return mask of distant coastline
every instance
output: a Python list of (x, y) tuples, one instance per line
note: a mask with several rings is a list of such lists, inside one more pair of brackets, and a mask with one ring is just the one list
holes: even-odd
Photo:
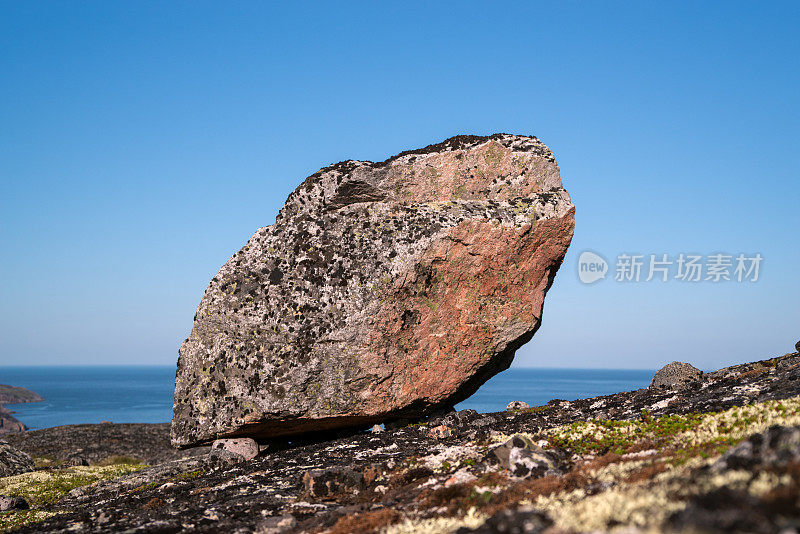
[(0, 436), (8, 433), (25, 431), (28, 427), (11, 415), (13, 412), (4, 406), (7, 404), (16, 404), (41, 402), (45, 399), (38, 394), (23, 387), (0, 384)]

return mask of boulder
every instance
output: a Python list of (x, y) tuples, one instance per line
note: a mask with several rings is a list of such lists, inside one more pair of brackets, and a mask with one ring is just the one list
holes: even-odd
[(27, 501), (22, 497), (18, 496), (14, 496), (0, 495), (0, 511), (23, 510), (29, 509), (29, 505)]
[(702, 376), (702, 372), (690, 364), (682, 362), (673, 362), (663, 367), (655, 373), (650, 385), (651, 388), (656, 388), (677, 389), (689, 383), (699, 380)]
[(64, 466), (89, 466), (89, 462), (85, 457), (81, 456), (73, 456), (69, 458), (64, 462)]
[(7, 444), (6, 442), (0, 441), (0, 477), (12, 476), (32, 471), (34, 470), (34, 463), (31, 457), (27, 454)]
[(357, 428), (400, 419), (417, 420), (464, 400), (493, 375), (509, 367), (516, 349), (529, 340), (541, 324), (543, 302), (572, 238), (575, 209), (562, 185), (553, 153), (535, 137), (498, 134), (487, 137), (460, 136), (380, 162), (348, 161), (325, 167), (305, 180), (289, 197), (273, 225), (259, 229), (212, 279), (198, 307), (191, 333), (179, 350), (172, 427), (172, 443), (180, 448), (228, 437), (270, 438), (345, 428)]
[(529, 409), (530, 405), (523, 401), (511, 401), (506, 407), (506, 411), (513, 411), (518, 410)]
[(514, 435), (504, 443), (491, 451), (490, 456), (497, 460), (500, 466), (508, 470), (514, 477), (539, 477), (545, 475), (562, 474), (558, 467), (559, 459), (555, 451), (548, 451), (535, 444), (528, 438), (522, 435)]

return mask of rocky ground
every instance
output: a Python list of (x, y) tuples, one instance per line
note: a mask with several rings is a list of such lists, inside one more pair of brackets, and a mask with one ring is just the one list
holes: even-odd
[(151, 424), (123, 424), (104, 423), (92, 424), (69, 425), (6, 435), (2, 438), (11, 445), (27, 453), (37, 459), (37, 464), (44, 466), (55, 466), (65, 463), (108, 464), (124, 462), (153, 465), (189, 456), (208, 453), (208, 447), (203, 447), (182, 451), (172, 448), (169, 441), (169, 423)]
[[(401, 428), (353, 434), (328, 441), (274, 445), (249, 461), (222, 451), (166, 461), (167, 427), (155, 425), (89, 425), (32, 432), (12, 443), (48, 465), (32, 472), (0, 479), (0, 494), (24, 498), (32, 509), (0, 512), (0, 526), (22, 532), (306, 532), (549, 532), (797, 532), (800, 528), (800, 354), (793, 354), (696, 376), (676, 368), (662, 374), (658, 387), (578, 401), (554, 400), (544, 406), (487, 414), (465, 410)], [(103, 465), (65, 467), (60, 464), (79, 448), (86, 452), (112, 434), (118, 439)], [(137, 453), (125, 439), (153, 442)], [(112, 463), (117, 450), (135, 460)], [(93, 461), (105, 455), (97, 451), (85, 454)], [(131, 426), (131, 432), (110, 433), (120, 426)]]

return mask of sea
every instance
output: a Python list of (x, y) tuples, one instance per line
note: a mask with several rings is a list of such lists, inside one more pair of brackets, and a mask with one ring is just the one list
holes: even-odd
[[(0, 367), (0, 383), (24, 387), (45, 397), (45, 402), (6, 405), (15, 412), (14, 416), (31, 429), (36, 429), (72, 424), (109, 422), (120, 423), (152, 423), (171, 421), (175, 368), (171, 366), (117, 366), (55, 367)], [(479, 412), (503, 411), (508, 403), (515, 400), (525, 401), (532, 406), (542, 405), (553, 399), (572, 400), (638, 389), (648, 385), (655, 371), (643, 370), (512, 368), (497, 375), (484, 384), (473, 396), (456, 406), (457, 409), (473, 409)]]

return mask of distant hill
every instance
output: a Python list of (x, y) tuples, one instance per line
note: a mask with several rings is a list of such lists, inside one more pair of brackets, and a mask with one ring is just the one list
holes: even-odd
[(40, 395), (24, 388), (13, 386), (0, 384), (0, 404), (10, 404), (36, 402), (39, 402), (44, 400)]

